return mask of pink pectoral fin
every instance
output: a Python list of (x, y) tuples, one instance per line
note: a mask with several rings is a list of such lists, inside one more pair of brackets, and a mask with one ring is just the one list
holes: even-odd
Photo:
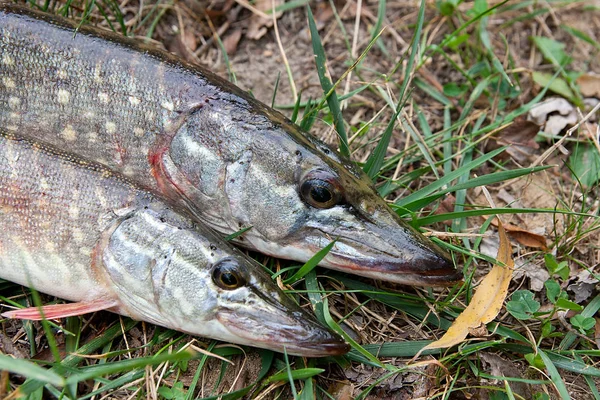
[(109, 309), (116, 306), (117, 302), (114, 300), (92, 300), (94, 301), (50, 305), (39, 307), (33, 307), (15, 310), (2, 313), (2, 317), (8, 318), (34, 320), (43, 320), (41, 310), (45, 319), (55, 319), (81, 315), (93, 312)]

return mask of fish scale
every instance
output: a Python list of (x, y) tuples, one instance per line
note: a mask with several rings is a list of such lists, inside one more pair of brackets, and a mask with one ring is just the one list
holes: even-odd
[(334, 240), (334, 246), (319, 264), (325, 267), (373, 278), (414, 285), (450, 285), (462, 279), (446, 252), (403, 221), (378, 194), (371, 180), (350, 161), (247, 93), (202, 67), (190, 64), (170, 54), (121, 36), (88, 27), (77, 28), (74, 22), (5, 3), (0, 8), (0, 125), (105, 165), (164, 195), (225, 236), (250, 227), (235, 239), (239, 244), (272, 256), (305, 262)]
[[(61, 317), (106, 309), (135, 318), (185, 332), (227, 341), (308, 356), (322, 356), (346, 353), (348, 349), (342, 338), (324, 326), (285, 295), (255, 261), (247, 257), (181, 210), (175, 210), (160, 197), (105, 167), (45, 144), (28, 139), (0, 128), (0, 225), (4, 228), (0, 232), (0, 277), (77, 303), (44, 306), (46, 318)], [(5, 312), (8, 317), (40, 319), (40, 312), (35, 308)], [(229, 278), (227, 282), (219, 279), (225, 272)], [(235, 277), (235, 286), (229, 283)]]

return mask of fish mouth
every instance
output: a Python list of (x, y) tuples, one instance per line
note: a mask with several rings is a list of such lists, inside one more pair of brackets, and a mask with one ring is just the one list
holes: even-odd
[(313, 316), (305, 311), (284, 295), (286, 299), (279, 304), (275, 303), (270, 306), (268, 310), (259, 310), (224, 308), (218, 311), (216, 316), (220, 323), (233, 335), (252, 346), (264, 348), (293, 355), (308, 357), (319, 357), (343, 355), (349, 351), (350, 347), (342, 337), (321, 323)]
[[(383, 252), (372, 257), (364, 257), (353, 255), (338, 249), (350, 247), (355, 249), (361, 243), (340, 238), (319, 265), (336, 270), (350, 272), (360, 276), (402, 284), (418, 286), (451, 286), (464, 280), (462, 272), (456, 269), (450, 258), (443, 253), (417, 247), (397, 255)], [(373, 247), (368, 250), (373, 253)]]
[(394, 226), (383, 226), (367, 222), (359, 229), (344, 226), (333, 229), (329, 229), (323, 225), (309, 235), (305, 235), (302, 242), (310, 248), (310, 252), (315, 253), (335, 239), (335, 243), (332, 248), (319, 264), (324, 267), (384, 281), (417, 286), (451, 286), (463, 280), (462, 272), (456, 269), (448, 253), (439, 246), (401, 220), (399, 224)]

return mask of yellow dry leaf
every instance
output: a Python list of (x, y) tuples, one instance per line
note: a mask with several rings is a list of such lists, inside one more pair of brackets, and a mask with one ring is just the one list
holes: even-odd
[(483, 280), (477, 289), (469, 305), (457, 318), (445, 334), (438, 340), (426, 346), (423, 350), (450, 347), (459, 344), (466, 338), (469, 331), (477, 328), (493, 320), (499, 313), (504, 303), (512, 276), (514, 266), (514, 262), (511, 257), (512, 249), (505, 231), (501, 223), (498, 224), (499, 246), (497, 260), (505, 265), (496, 264)]

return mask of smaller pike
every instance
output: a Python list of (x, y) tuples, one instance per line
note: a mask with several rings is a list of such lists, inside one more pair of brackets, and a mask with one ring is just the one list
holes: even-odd
[[(258, 264), (219, 238), (210, 230), (172, 208), (155, 195), (137, 187), (129, 180), (100, 165), (40, 143), (0, 130), (0, 277), (77, 303), (44, 306), (45, 318), (58, 318), (106, 309), (124, 315), (188, 333), (226, 341), (307, 356), (340, 355), (350, 349), (342, 338), (325, 327), (282, 292)], [(38, 320), (41, 316), (37, 308), (8, 311), (2, 316)]]

